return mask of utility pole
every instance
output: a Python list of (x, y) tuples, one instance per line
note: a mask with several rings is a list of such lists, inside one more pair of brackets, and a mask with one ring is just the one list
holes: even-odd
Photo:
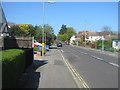
[[(45, 40), (45, 36), (44, 33), (45, 35), (44, 25), (45, 13), (45, 2), (47, 1), (43, 0), (42, 10), (43, 18), (43, 22), (42, 35), (42, 56), (44, 56), (45, 50), (45, 41), (44, 38)], [(54, 3), (54, 1), (52, 0), (50, 0), (46, 2), (50, 3)]]
[(45, 53), (46, 51), (46, 32), (45, 34)]
[(86, 46), (86, 32), (87, 28), (86, 30), (87, 25), (87, 21), (85, 19), (85, 29), (84, 33), (85, 37), (85, 48)]
[(42, 35), (42, 56), (44, 56), (44, 20), (45, 8), (45, 2), (43, 0), (42, 10), (43, 18), (43, 22)]

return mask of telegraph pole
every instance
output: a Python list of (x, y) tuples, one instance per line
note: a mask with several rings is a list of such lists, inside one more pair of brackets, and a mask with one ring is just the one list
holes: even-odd
[[(46, 48), (45, 43), (45, 34), (44, 25), (45, 13), (45, 4), (46, 0), (43, 0), (42, 10), (43, 18), (43, 22), (42, 35), (42, 56), (44, 56), (45, 50), (45, 46)], [(50, 3), (54, 3), (54, 1), (52, 0), (50, 0), (46, 2)]]
[(45, 8), (45, 2), (43, 0), (43, 5), (42, 9), (44, 10), (42, 10), (43, 16), (43, 22), (42, 35), (42, 56), (44, 56), (44, 20)]
[(86, 46), (86, 32), (87, 28), (86, 30), (87, 25), (87, 21), (85, 19), (85, 29), (84, 33), (85, 37), (85, 48)]

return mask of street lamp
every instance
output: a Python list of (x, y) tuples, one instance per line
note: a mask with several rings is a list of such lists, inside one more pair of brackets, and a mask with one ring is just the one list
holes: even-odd
[(45, 8), (45, 2), (43, 1), (42, 9), (43, 15), (43, 21), (42, 34), (42, 57), (44, 54), (44, 20)]
[(85, 29), (84, 33), (85, 37), (85, 48), (86, 46), (86, 32), (87, 28), (86, 30), (87, 24), (87, 20), (85, 20)]
[[(44, 41), (45, 36), (44, 33), (45, 35), (44, 30), (44, 22), (45, 16), (44, 18), (45, 14), (45, 0), (43, 0), (42, 10), (43, 16), (43, 21), (42, 34), (42, 56), (44, 56), (45, 52), (45, 39)], [(54, 3), (54, 1), (52, 0), (50, 0), (46, 2), (50, 3)]]

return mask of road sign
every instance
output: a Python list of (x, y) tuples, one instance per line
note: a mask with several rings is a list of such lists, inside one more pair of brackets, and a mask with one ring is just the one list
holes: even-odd
[(103, 35), (101, 39), (104, 40), (105, 40), (104, 37)]

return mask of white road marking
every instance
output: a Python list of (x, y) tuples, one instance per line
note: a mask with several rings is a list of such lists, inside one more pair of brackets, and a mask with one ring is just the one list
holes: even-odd
[(111, 62), (107, 62), (100, 58), (93, 55), (90, 55), (93, 57), (97, 59), (105, 62), (113, 66), (118, 67), (119, 67), (119, 65)]
[(65, 52), (63, 50), (60, 51)]
[(88, 53), (82, 52), (79, 53), (87, 54)]
[(76, 69), (73, 68), (68, 61), (68, 59), (67, 61), (59, 50), (58, 50), (60, 53), (64, 61), (64, 62), (72, 75), (75, 81), (79, 88), (86, 88), (86, 90), (90, 90), (89, 86), (87, 84), (79, 74), (76, 70)]
[(119, 65), (111, 62), (108, 63), (114, 66), (119, 67)]
[(95, 56), (94, 55), (90, 55), (93, 57), (99, 60), (103, 61), (103, 59)]

